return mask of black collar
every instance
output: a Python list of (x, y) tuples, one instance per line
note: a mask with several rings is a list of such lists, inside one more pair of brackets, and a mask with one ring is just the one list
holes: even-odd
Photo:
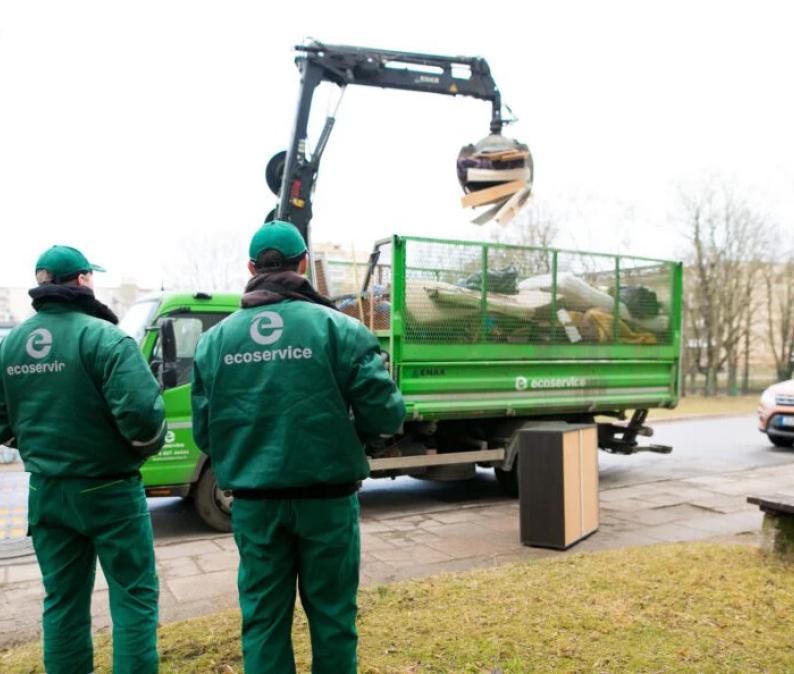
[(108, 321), (115, 325), (120, 321), (114, 312), (104, 304), (98, 301), (91, 288), (49, 283), (30, 289), (29, 294), (33, 301), (32, 306), (37, 312), (43, 306), (49, 303), (57, 303), (73, 307), (97, 318)]

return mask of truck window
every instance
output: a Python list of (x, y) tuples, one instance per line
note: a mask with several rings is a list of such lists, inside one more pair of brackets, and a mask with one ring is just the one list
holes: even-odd
[[(209, 313), (188, 313), (167, 315), (173, 320), (176, 340), (177, 366), (177, 386), (188, 384), (192, 381), (192, 369), (195, 352), (200, 336), (207, 330), (225, 318), (229, 314), (216, 312)], [(155, 361), (161, 358), (159, 338), (153, 349), (151, 359)]]
[(119, 323), (119, 328), (134, 338), (140, 346), (146, 333), (146, 329), (151, 323), (152, 318), (159, 302), (157, 299), (151, 300), (144, 300), (134, 303), (126, 313)]

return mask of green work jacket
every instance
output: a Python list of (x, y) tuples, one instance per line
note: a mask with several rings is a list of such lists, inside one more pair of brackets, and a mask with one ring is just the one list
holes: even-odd
[(159, 388), (134, 340), (108, 321), (94, 317), (71, 305), (53, 302), (42, 305), (37, 314), (11, 331), (0, 345), (0, 443), (12, 444), (18, 448), (27, 471), (49, 477), (103, 477), (135, 473), (148, 456), (157, 453), (162, 446), (166, 429), (164, 407)]
[(369, 469), (361, 438), (395, 433), (401, 426), (406, 412), (402, 398), (385, 367), (377, 340), (361, 323), (327, 307), (303, 301), (286, 301), (241, 309), (205, 333), (200, 340), (195, 356), (192, 394), (193, 434), (198, 445), (210, 456), (220, 486), (225, 489), (273, 489), (352, 483), (368, 476)]

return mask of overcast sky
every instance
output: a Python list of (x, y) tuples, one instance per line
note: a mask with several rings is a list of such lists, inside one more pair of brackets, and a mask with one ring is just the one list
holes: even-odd
[[(225, 239), (245, 241), (276, 202), (264, 181), (264, 168), (271, 154), (286, 147), (294, 118), (298, 80), (291, 47), (309, 35), (324, 42), (486, 57), (505, 100), (521, 120), (505, 132), (529, 144), (536, 162), (535, 198), (556, 213), (562, 226), (561, 245), (670, 258), (681, 250), (674, 220), (676, 189), (715, 172), (736, 183), (794, 238), (794, 109), (792, 20), (786, 2), (528, 2), (288, 2), (47, 2), (0, 0), (0, 285), (30, 285), (37, 254), (53, 243), (73, 244), (110, 270), (103, 285), (131, 276), (151, 287), (170, 277), (184, 251)], [(359, 250), (392, 232), (462, 238), (488, 238), (491, 230), (467, 224), (473, 213), (462, 209), (454, 167), (459, 147), (487, 135), (490, 111), (486, 102), (349, 86), (323, 162), (315, 196), (314, 241), (354, 242)], [(333, 97), (322, 91), (314, 110), (322, 117)], [(247, 257), (242, 243), (239, 264)]]

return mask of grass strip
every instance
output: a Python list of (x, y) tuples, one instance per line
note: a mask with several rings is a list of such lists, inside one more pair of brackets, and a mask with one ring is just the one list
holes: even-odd
[(751, 394), (753, 395), (704, 397), (700, 395), (689, 395), (681, 398), (676, 408), (671, 410), (665, 409), (651, 409), (648, 418), (650, 422), (660, 419), (700, 415), (739, 415), (756, 413), (759, 403), (759, 394)]
[[(560, 556), (465, 573), (449, 574), (366, 589), (360, 595), (360, 672), (365, 674), (618, 673), (781, 673), (794, 671), (794, 568), (766, 556), (753, 547), (710, 544), (674, 544)], [(242, 674), (237, 611), (226, 612), (163, 626), (160, 633), (161, 670), (162, 674)], [(10, 674), (43, 673), (38, 643), (0, 652), (0, 671)], [(310, 658), (305, 617), (298, 609), (294, 634), (298, 672), (309, 672)], [(96, 638), (97, 674), (110, 672), (109, 637), (106, 633)]]

